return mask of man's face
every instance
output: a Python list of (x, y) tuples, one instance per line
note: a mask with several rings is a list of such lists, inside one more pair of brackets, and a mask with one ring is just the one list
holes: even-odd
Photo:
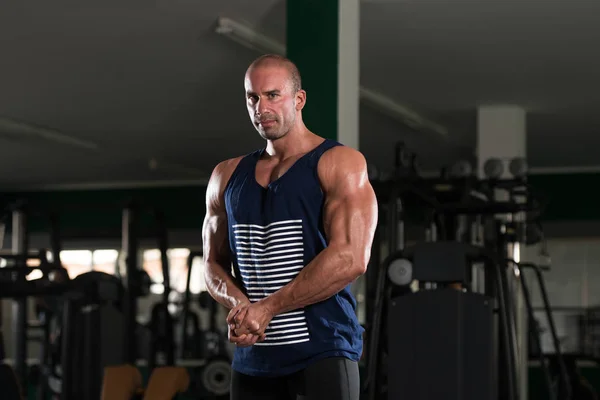
[(295, 124), (297, 109), (296, 94), (293, 89), (289, 74), (286, 68), (279, 66), (259, 66), (250, 69), (246, 75), (245, 84), (248, 111), (251, 119), (258, 132), (264, 139), (273, 141), (285, 136)]

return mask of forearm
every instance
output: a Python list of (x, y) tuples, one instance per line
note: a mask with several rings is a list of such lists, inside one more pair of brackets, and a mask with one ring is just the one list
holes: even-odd
[(340, 291), (353, 281), (365, 271), (364, 263), (349, 250), (332, 247), (327, 247), (290, 282), (276, 292), (262, 300), (267, 308), (275, 315), (297, 309), (326, 300)]
[(214, 299), (228, 309), (232, 309), (240, 303), (243, 302), (249, 302), (247, 297), (238, 286), (231, 274), (230, 274), (219, 264), (211, 262), (207, 262), (205, 265), (205, 279), (207, 290)]

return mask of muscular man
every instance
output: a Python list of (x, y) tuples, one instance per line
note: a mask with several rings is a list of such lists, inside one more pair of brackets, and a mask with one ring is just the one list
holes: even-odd
[(283, 400), (288, 399), (359, 400), (358, 362), (362, 349), (362, 328), (356, 318), (356, 303), (350, 291), (350, 284), (366, 270), (377, 219), (377, 201), (367, 175), (366, 160), (358, 151), (312, 133), (303, 123), (302, 110), (306, 102), (306, 92), (302, 90), (299, 72), (292, 62), (279, 56), (267, 55), (254, 61), (248, 69), (245, 78), (245, 91), (248, 110), (252, 123), (266, 142), (266, 147), (244, 156), (223, 161), (215, 167), (207, 189), (207, 213), (203, 230), (206, 281), (209, 293), (228, 309), (229, 339), (236, 344), (232, 368), (231, 399), (236, 400)]

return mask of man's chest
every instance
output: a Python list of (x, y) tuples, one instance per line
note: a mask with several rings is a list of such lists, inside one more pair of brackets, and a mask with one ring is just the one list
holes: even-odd
[(255, 172), (255, 178), (259, 185), (265, 187), (281, 179), (288, 173), (296, 168), (300, 167), (296, 165), (301, 157), (300, 155), (296, 157), (291, 157), (285, 160), (277, 162), (270, 160), (259, 160), (256, 165)]

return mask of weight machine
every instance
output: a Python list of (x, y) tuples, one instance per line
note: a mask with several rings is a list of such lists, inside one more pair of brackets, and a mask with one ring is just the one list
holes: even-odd
[[(96, 271), (84, 273), (72, 280), (60, 263), (61, 244), (56, 215), (50, 215), (51, 226), (50, 239), (52, 251), (52, 262), (48, 261), (46, 248), (36, 252), (30, 252), (27, 222), (30, 210), (22, 204), (17, 204), (8, 211), (12, 213), (12, 250), (0, 252), (0, 258), (7, 264), (0, 269), (0, 298), (13, 298), (14, 363), (13, 370), (20, 398), (33, 379), (38, 384), (37, 399), (45, 400), (51, 395), (60, 400), (86, 400), (99, 398), (102, 387), (102, 375), (105, 367), (128, 363), (135, 366), (140, 354), (146, 353), (149, 367), (153, 370), (157, 365), (174, 366), (174, 348), (173, 323), (167, 307), (170, 290), (168, 259), (167, 255), (168, 243), (163, 214), (154, 209), (144, 209), (132, 202), (123, 210), (123, 269), (116, 276)], [(161, 254), (165, 288), (163, 300), (152, 309), (152, 318), (147, 327), (141, 327), (136, 323), (138, 298), (149, 294), (150, 278), (138, 265), (140, 215), (147, 210), (155, 219), (157, 230), (156, 236)], [(41, 365), (33, 375), (27, 371), (27, 342), (38, 339), (41, 343)], [(34, 326), (27, 322), (27, 301), (36, 297), (38, 314), (41, 323)], [(149, 331), (150, 340), (148, 348), (140, 349), (139, 333), (145, 328)], [(32, 338), (27, 332), (32, 329), (41, 329), (43, 333), (40, 338)], [(56, 338), (50, 340), (52, 321), (57, 325)], [(28, 267), (27, 260), (39, 260), (39, 267)], [(41, 272), (41, 278), (31, 279), (33, 271)], [(4, 349), (0, 340), (0, 354), (4, 360)], [(1, 379), (9, 378), (9, 374), (0, 374)]]
[(201, 252), (191, 252), (188, 258), (188, 268), (185, 291), (182, 305), (180, 347), (180, 357), (187, 360), (194, 359), (201, 360), (202, 364), (193, 368), (193, 378), (189, 390), (192, 396), (217, 400), (225, 400), (229, 398), (231, 375), (231, 359), (226, 347), (226, 336), (218, 330), (217, 316), (219, 305), (205, 290), (197, 296), (197, 301), (201, 309), (208, 311), (209, 317), (208, 327), (204, 330), (200, 328), (200, 318), (191, 309), (192, 295), (190, 287), (194, 259), (203, 257)]
[[(107, 367), (122, 365), (137, 366), (140, 358), (146, 358), (150, 373), (159, 366), (171, 366), (175, 365), (174, 350), (173, 322), (168, 310), (168, 299), (171, 291), (168, 258), (168, 238), (163, 214), (154, 208), (142, 207), (139, 203), (131, 202), (124, 208), (122, 216), (122, 250), (119, 258), (117, 272), (115, 276), (98, 272), (92, 272), (80, 275), (73, 282), (82, 281), (77, 286), (79, 290), (71, 292), (72, 296), (65, 302), (65, 320), (62, 343), (78, 343), (83, 351), (75, 352), (69, 356), (74, 367), (64, 373), (61, 400), (79, 399), (90, 400), (98, 398), (103, 386), (103, 373)], [(141, 267), (139, 257), (141, 233), (141, 217), (148, 214), (155, 220), (155, 236), (161, 255), (164, 291), (162, 301), (155, 304), (151, 311), (151, 319), (147, 325), (141, 325), (137, 322), (138, 300), (150, 293), (151, 279)], [(84, 379), (78, 375), (80, 370), (93, 371)], [(64, 393), (64, 380), (73, 391)], [(140, 340), (144, 335), (149, 341)], [(84, 357), (75, 357), (83, 353)]]
[[(27, 229), (27, 219), (31, 212), (23, 203), (15, 203), (7, 208), (7, 214), (12, 216), (11, 232), (12, 244), (12, 250), (0, 252), (0, 259), (4, 260), (5, 266), (0, 269), (0, 298), (13, 298), (12, 324), (13, 328), (13, 367), (16, 387), (18, 392), (10, 395), (19, 398), (24, 395), (28, 382), (27, 360), (28, 348), (28, 341), (35, 339), (29, 334), (31, 330), (38, 329), (42, 330), (42, 337), (37, 339), (41, 342), (41, 359), (48, 357), (49, 351), (48, 345), (50, 333), (50, 322), (47, 310), (42, 307), (40, 314), (41, 323), (36, 325), (30, 324), (27, 318), (28, 299), (33, 298), (37, 299), (60, 296), (68, 291), (70, 282), (68, 274), (60, 263), (60, 243), (56, 215), (47, 215), (51, 223), (50, 240), (51, 244), (52, 262), (48, 261), (46, 249), (42, 249), (37, 252), (30, 252), (29, 247), (29, 237)], [(48, 386), (42, 385), (39, 392), (39, 399), (45, 399), (48, 392)], [(28, 260), (37, 260), (40, 265), (36, 267), (28, 267)], [(41, 277), (31, 279), (34, 271), (41, 273)], [(0, 340), (0, 354), (4, 360), (5, 354)], [(2, 232), (6, 232), (5, 225)]]
[[(380, 179), (371, 174), (373, 185), (380, 201), (383, 217), (376, 233), (371, 267), (367, 274), (367, 299), (374, 299), (367, 307), (369, 319), (367, 327), (367, 374), (364, 393), (369, 400), (405, 398), (436, 399), (495, 399), (522, 400), (520, 386), (526, 374), (521, 372), (526, 344), (521, 339), (529, 333), (535, 346), (540, 334), (521, 324), (516, 304), (523, 292), (530, 321), (533, 317), (528, 290), (522, 269), (531, 266), (515, 262), (512, 250), (521, 243), (534, 243), (541, 235), (534, 227), (544, 205), (526, 181), (524, 161), (514, 159), (509, 166), (514, 178), (502, 179), (502, 165), (497, 159), (486, 163), (486, 179), (475, 178), (465, 163), (436, 178), (424, 178), (418, 175), (414, 157), (401, 145), (396, 148), (396, 169), (392, 177)], [(555, 392), (547, 379), (550, 399), (570, 399), (571, 392), (560, 350), (556, 342), (560, 373), (560, 390)], [(543, 280), (540, 273), (537, 279), (543, 288)], [(383, 247), (387, 247), (386, 256), (381, 255)]]

